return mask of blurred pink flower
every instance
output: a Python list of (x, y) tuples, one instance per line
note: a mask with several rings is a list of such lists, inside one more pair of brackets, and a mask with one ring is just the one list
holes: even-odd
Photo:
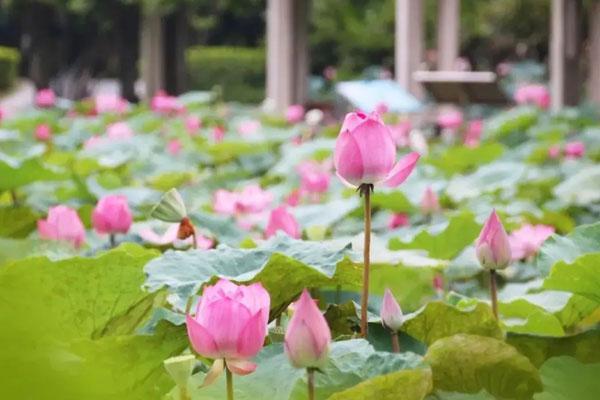
[(375, 113), (382, 115), (386, 114), (389, 110), (389, 108), (386, 103), (382, 102), (379, 102), (375, 107)]
[(390, 216), (388, 223), (388, 228), (390, 229), (394, 229), (402, 227), (407, 226), (410, 224), (410, 220), (408, 214), (404, 213), (395, 213)]
[(521, 86), (515, 91), (514, 95), (514, 99), (517, 104), (530, 104), (535, 105), (542, 109), (547, 109), (550, 104), (550, 94), (546, 87), (542, 85), (536, 84), (530, 84)]
[(52, 136), (52, 132), (50, 126), (47, 124), (40, 124), (36, 127), (35, 132), (35, 136), (36, 140), (43, 142), (46, 142), (50, 140)]
[(570, 142), (565, 145), (565, 154), (566, 158), (569, 158), (574, 159), (583, 157), (585, 153), (585, 145), (583, 142), (579, 141), (572, 141), (574, 142)]
[(501, 62), (496, 66), (496, 70), (497, 74), (501, 77), (507, 76), (511, 71), (513, 66), (509, 63), (505, 62)]
[(285, 200), (285, 203), (290, 206), (293, 207), (297, 206), (300, 202), (301, 197), (301, 193), (299, 189), (296, 189), (289, 193)]
[(412, 124), (409, 119), (405, 119), (394, 125), (389, 126), (390, 132), (393, 140), (397, 147), (405, 147), (409, 145), (410, 141), (409, 139), (412, 128)]
[(553, 234), (555, 230), (554, 227), (545, 225), (536, 225), (526, 224), (517, 230), (512, 232), (508, 238), (510, 245), (511, 252), (513, 260), (517, 260), (526, 259), (535, 255), (545, 240)]
[(61, 240), (71, 242), (76, 248), (80, 247), (85, 240), (85, 228), (76, 211), (64, 205), (50, 207), (46, 220), (37, 220), (38, 233), (42, 239), (57, 240)]
[(561, 154), (561, 146), (559, 145), (552, 145), (548, 150), (548, 157), (552, 159), (556, 159), (560, 158)]
[(134, 132), (129, 126), (126, 122), (117, 122), (112, 124), (107, 127), (107, 137), (111, 140), (120, 140), (132, 138), (134, 136)]
[(125, 112), (127, 108), (127, 101), (117, 94), (115, 93), (103, 93), (96, 95), (94, 100), (95, 106), (95, 110), (97, 114), (110, 113), (115, 113), (120, 114)]
[(224, 189), (219, 189), (214, 193), (213, 202), (213, 208), (216, 213), (227, 215), (234, 215), (237, 211), (237, 203), (239, 195), (237, 193), (228, 191)]
[(159, 90), (154, 96), (151, 100), (150, 106), (153, 111), (158, 113), (165, 114), (175, 114), (184, 111), (184, 107), (179, 101), (176, 97), (168, 95), (165, 91)]
[(38, 91), (35, 96), (35, 103), (37, 107), (44, 108), (49, 108), (54, 106), (56, 102), (56, 97), (55, 92), (49, 88), (45, 88)]
[(177, 156), (181, 151), (183, 147), (182, 142), (178, 139), (173, 139), (168, 142), (167, 146), (167, 150), (170, 155)]
[(424, 215), (431, 215), (439, 212), (441, 208), (437, 194), (433, 190), (429, 185), (425, 191), (422, 198), (420, 203), (421, 211)]
[[(213, 286), (207, 286), (204, 290), (197, 307), (195, 316), (187, 315), (186, 320), (188, 336), (194, 350), (203, 357), (214, 359), (224, 359), (228, 369), (235, 374), (244, 375), (251, 373), (256, 369), (256, 364), (249, 361), (262, 349), (267, 332), (267, 326), (270, 308), (270, 298), (268, 293), (259, 282), (248, 286), (237, 285), (225, 279), (221, 279)], [(214, 363), (220, 366), (220, 371), (210, 371), (218, 375), (223, 369), (224, 365), (220, 363)]]
[[(170, 224), (170, 225), (163, 235), (157, 234), (152, 228), (145, 228), (140, 230), (139, 233), (140, 237), (145, 241), (154, 245), (163, 246), (173, 244), (178, 240), (177, 235), (179, 228), (179, 223)], [(197, 248), (205, 250), (212, 248), (214, 244), (213, 240), (198, 233), (196, 233), (196, 238)], [(192, 245), (192, 238), (191, 236), (181, 242), (187, 245)]]
[(483, 120), (478, 119), (469, 122), (464, 138), (464, 144), (468, 147), (473, 148), (478, 146), (480, 141), (483, 129)]
[(264, 211), (272, 202), (274, 197), (272, 193), (266, 190), (264, 190), (257, 184), (252, 184), (243, 188), (237, 199), (237, 211), (244, 213), (254, 213)]
[(213, 140), (217, 143), (222, 142), (224, 138), (225, 134), (225, 128), (221, 126), (215, 126), (213, 129), (212, 134), (213, 132)]
[(256, 133), (261, 127), (261, 123), (257, 120), (243, 120), (238, 127), (238, 131), (240, 135), (244, 136), (248, 136)]
[(293, 215), (287, 211), (286, 206), (283, 205), (271, 211), (265, 233), (265, 237), (269, 238), (277, 233), (278, 231), (282, 231), (292, 238), (299, 239), (301, 236), (301, 230), (297, 221)]
[(330, 182), (330, 173), (315, 161), (305, 161), (298, 165), (297, 170), (301, 179), (300, 190), (309, 194), (321, 194), (327, 192)]
[(323, 76), (324, 76), (326, 80), (332, 81), (336, 79), (337, 75), (337, 69), (333, 66), (327, 66), (323, 71)]
[(403, 323), (404, 318), (400, 306), (390, 290), (387, 287), (385, 290), (383, 299), (380, 311), (380, 315), (383, 325), (387, 328), (393, 331), (398, 331), (401, 327)]
[(201, 128), (202, 124), (200, 117), (194, 115), (190, 115), (186, 117), (185, 122), (185, 126), (187, 131), (190, 136), (195, 136)]
[(287, 108), (286, 115), (286, 119), (288, 123), (292, 124), (300, 122), (304, 119), (304, 116), (305, 110), (303, 106), (299, 104), (293, 104), (295, 105), (291, 105)]
[(463, 114), (459, 111), (446, 111), (437, 116), (437, 124), (443, 129), (456, 130), (462, 126), (463, 122)]
[(85, 141), (83, 146), (85, 150), (89, 150), (94, 148), (106, 142), (106, 139), (103, 137), (98, 135), (94, 135), (89, 138)]
[(289, 359), (291, 364), (296, 368), (323, 368), (327, 361), (331, 339), (331, 333), (326, 320), (306, 289), (304, 289), (299, 299), (294, 305), (294, 312), (287, 327), (284, 340), (284, 344), (285, 352)]
[(114, 234), (119, 233), (123, 234), (127, 233), (132, 223), (133, 217), (128, 205), (126, 196), (118, 195), (108, 195), (100, 199), (92, 213), (92, 224), (96, 232), (100, 234)]

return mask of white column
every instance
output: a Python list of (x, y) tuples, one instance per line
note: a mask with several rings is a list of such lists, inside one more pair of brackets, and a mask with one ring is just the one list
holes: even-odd
[(145, 84), (145, 94), (146, 98), (151, 98), (157, 90), (164, 88), (165, 82), (163, 44), (162, 19), (161, 14), (143, 14), (141, 26), (141, 66), (142, 78)]
[(305, 102), (308, 82), (307, 76), (308, 72), (308, 60), (307, 37), (308, 0), (268, 0), (267, 10), (267, 97), (274, 102), (277, 111), (281, 112), (291, 104)]
[(422, 88), (416, 83), (412, 77), (412, 73), (420, 68), (423, 50), (423, 5), (421, 0), (396, 0), (395, 21), (395, 73), (396, 79), (400, 85), (416, 96), (421, 97), (423, 92)]
[(438, 0), (438, 15), (437, 38), (437, 48), (438, 70), (453, 70), (455, 66), (455, 60), (459, 57), (460, 45), (459, 30), (460, 32), (460, 0)]
[(589, 51), (588, 68), (589, 70), (588, 85), (589, 100), (599, 106), (600, 106), (600, 1), (596, 1), (591, 4), (589, 19)]

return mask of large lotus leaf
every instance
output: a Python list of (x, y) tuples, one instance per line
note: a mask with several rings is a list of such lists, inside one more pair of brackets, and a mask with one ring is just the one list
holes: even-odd
[(389, 245), (390, 249), (396, 250), (403, 249), (422, 249), (428, 251), (430, 257), (445, 259), (451, 259), (455, 257), (476, 239), (480, 230), (480, 225), (476, 222), (473, 214), (464, 212), (451, 217), (447, 224), (442, 224), (422, 231), (412, 238), (406, 241), (401, 238), (394, 238), (390, 240)]
[(353, 387), (337, 393), (329, 397), (329, 400), (361, 400), (366, 399), (395, 400), (400, 398), (404, 400), (423, 400), (432, 388), (431, 371), (427, 369), (416, 369), (414, 370), (405, 370), (375, 377), (361, 383)]
[(455, 392), (449, 392), (438, 390), (426, 398), (426, 400), (498, 400), (485, 391), (480, 392), (475, 394), (459, 393)]
[(600, 396), (600, 363), (590, 364), (584, 364), (571, 357), (564, 356), (553, 358), (545, 362), (540, 369), (541, 378), (544, 385), (544, 391), (535, 395), (533, 400), (597, 400)]
[(537, 259), (537, 265), (545, 276), (548, 274), (555, 263), (559, 261), (572, 262), (578, 257), (587, 253), (597, 252), (599, 249), (598, 243), (600, 243), (600, 222), (592, 224), (578, 226), (566, 236), (560, 236), (555, 234), (545, 241), (540, 250)]
[(415, 207), (414, 206), (404, 193), (398, 190), (387, 190), (383, 189), (381, 190), (377, 189), (375, 193), (372, 197), (372, 207), (378, 207), (399, 213), (405, 213), (413, 211)]
[(600, 253), (590, 253), (580, 257), (571, 263), (560, 261), (553, 266), (549, 276), (544, 280), (544, 288), (551, 289), (570, 292), (586, 297), (600, 304)]
[(325, 228), (329, 227), (343, 218), (361, 205), (360, 204), (357, 196), (345, 199), (338, 199), (322, 204), (304, 205), (292, 208), (291, 211), (298, 221), (301, 227), (306, 229), (312, 226), (319, 226)]
[(600, 200), (600, 165), (586, 167), (580, 170), (554, 188), (554, 195), (566, 203), (581, 206), (587, 206), (592, 203), (596, 202)]
[(38, 158), (31, 158), (20, 161), (5, 156), (0, 154), (0, 191), (14, 189), (38, 181), (49, 181), (66, 179), (69, 176), (64, 172), (46, 165)]
[(536, 334), (551, 336), (563, 336), (565, 333), (561, 323), (557, 317), (542, 308), (523, 299), (517, 299), (510, 302), (499, 304), (499, 311), (503, 324), (509, 332)]
[(35, 229), (37, 219), (40, 217), (34, 213), (30, 208), (24, 207), (2, 207), (0, 210), (0, 237), (19, 238), (24, 238)]
[(459, 334), (438, 340), (429, 348), (425, 359), (431, 366), (433, 373), (434, 388), (449, 391), (469, 393), (476, 393), (485, 390), (498, 398), (530, 400), (534, 393), (542, 390), (542, 384), (538, 371), (530, 361), (513, 347), (500, 340), (494, 338), (474, 335)]
[(519, 131), (524, 131), (533, 125), (537, 121), (539, 113), (534, 107), (519, 107), (500, 114), (486, 122), (485, 136), (502, 137), (514, 132)]
[(437, 167), (441, 172), (447, 176), (451, 176), (455, 174), (467, 172), (470, 169), (493, 161), (501, 156), (505, 149), (503, 145), (499, 143), (486, 143), (474, 148), (459, 146), (450, 147), (441, 154), (437, 154), (427, 159), (427, 162)]
[(406, 316), (402, 330), (417, 339), (429, 345), (431, 345), (439, 339), (461, 333), (493, 337), (500, 339), (504, 336), (501, 329), (495, 318), (489, 305), (485, 303), (479, 302), (467, 307), (459, 308), (440, 301), (435, 301), (429, 303), (417, 312)]
[(247, 232), (242, 231), (233, 218), (212, 214), (205, 212), (192, 212), (189, 216), (195, 226), (202, 230), (207, 230), (220, 242), (232, 246), (237, 246), (247, 234)]
[(349, 249), (345, 247), (332, 248), (320, 243), (292, 239), (285, 235), (281, 234), (253, 249), (235, 249), (225, 245), (213, 250), (169, 251), (160, 257), (148, 263), (145, 268), (148, 277), (145, 285), (151, 292), (165, 287), (174, 295), (170, 299), (176, 307), (182, 309), (189, 297), (197, 293), (202, 285), (217, 277), (227, 278), (239, 282), (260, 281), (270, 293), (272, 310), (277, 310), (288, 303), (306, 287), (333, 286), (355, 287), (359, 285), (361, 273), (359, 267), (349, 262), (343, 262)]
[(500, 189), (506, 190), (510, 188), (516, 189), (516, 186), (521, 180), (527, 171), (526, 165), (521, 163), (499, 161), (481, 167), (472, 174), (464, 176), (458, 175), (451, 179), (446, 190), (447, 195), (454, 201), (457, 202), (478, 197), (483, 194), (493, 192)]
[[(417, 309), (435, 296), (435, 291), (432, 283), (436, 272), (436, 268), (424, 267), (411, 267), (400, 265), (371, 265), (370, 290), (371, 295), (376, 295), (383, 296), (385, 289), (389, 288), (396, 296), (404, 311), (409, 311)], [(378, 309), (374, 309), (373, 312), (378, 312)]]
[(578, 360), (585, 363), (591, 363), (600, 362), (600, 330), (595, 329), (574, 335), (562, 337), (547, 337), (535, 335), (509, 334), (506, 341), (529, 358), (533, 364), (539, 367), (549, 358), (566, 355), (574, 357)]
[[(316, 398), (323, 399), (373, 377), (401, 370), (411, 370), (417, 368), (424, 368), (421, 357), (412, 353), (395, 354), (375, 351), (367, 341), (360, 339), (356, 339), (331, 343), (329, 360), (322, 373), (316, 373), (315, 380)], [(289, 363), (281, 344), (274, 344), (264, 348), (254, 361), (258, 364), (256, 372), (247, 376), (235, 376), (234, 381), (235, 400), (255, 400), (259, 399), (280, 400), (306, 400), (306, 372), (302, 369), (295, 369)], [(223, 375), (215, 384), (205, 388), (198, 388), (204, 377), (203, 372), (193, 376), (190, 388), (192, 400), (224, 398), (225, 388), (225, 380)], [(174, 388), (168, 398), (179, 399), (178, 389)]]
[(274, 143), (264, 142), (255, 143), (257, 142), (234, 141), (230, 140), (212, 144), (206, 146), (205, 150), (213, 159), (216, 164), (223, 164), (232, 161), (241, 156), (263, 153), (268, 153)]

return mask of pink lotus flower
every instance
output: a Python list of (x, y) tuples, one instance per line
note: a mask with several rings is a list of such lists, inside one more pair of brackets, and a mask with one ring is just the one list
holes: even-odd
[(486, 269), (502, 269), (507, 267), (511, 260), (511, 251), (508, 236), (498, 216), (494, 210), (486, 222), (481, 232), (476, 244), (476, 254), (482, 267)]
[(440, 297), (443, 295), (444, 291), (444, 282), (442, 274), (438, 273), (434, 276), (433, 281), (433, 283), (432, 281), (433, 287), (436, 292)]
[(265, 237), (268, 238), (275, 235), (278, 231), (282, 231), (292, 238), (299, 239), (301, 236), (301, 230), (297, 221), (293, 215), (287, 211), (286, 206), (281, 206), (271, 211), (265, 233)]
[(304, 119), (305, 110), (303, 106), (299, 104), (294, 104), (296, 105), (290, 105), (287, 110), (286, 113), (286, 119), (288, 123), (292, 124), (300, 122)]
[(412, 125), (410, 120), (404, 120), (394, 125), (390, 126), (390, 131), (393, 140), (397, 147), (407, 147), (410, 143), (410, 133), (412, 129)]
[(554, 233), (554, 227), (545, 225), (533, 225), (527, 224), (517, 230), (512, 232), (508, 238), (510, 245), (511, 252), (513, 260), (517, 260), (526, 259), (535, 255), (546, 239)]
[(259, 121), (255, 120), (243, 120), (238, 127), (238, 132), (243, 136), (249, 136), (255, 134), (261, 128), (261, 124)]
[[(170, 227), (161, 235), (156, 233), (153, 229), (147, 228), (140, 230), (139, 233), (140, 237), (146, 242), (159, 246), (164, 246), (173, 244), (178, 240), (177, 235), (180, 223), (175, 223), (168, 226)], [(196, 240), (197, 248), (205, 250), (212, 248), (214, 245), (214, 241), (210, 238), (204, 236), (200, 234), (196, 233)], [(187, 245), (192, 245), (192, 238), (191, 236), (181, 242)]]
[[(224, 359), (228, 369), (235, 374), (244, 375), (251, 373), (256, 369), (256, 365), (248, 360), (255, 356), (262, 348), (266, 334), (270, 307), (270, 298), (268, 293), (259, 282), (248, 286), (238, 286), (225, 279), (220, 279), (215, 285), (206, 287), (198, 304), (194, 318), (187, 314), (186, 321), (188, 336), (194, 350), (201, 356), (218, 360)], [(219, 371), (214, 371), (218, 374), (224, 368), (221, 363)]]
[(35, 99), (35, 103), (37, 107), (44, 108), (49, 108), (54, 106), (56, 102), (56, 96), (53, 90), (49, 88), (41, 89), (36, 93)]
[(530, 104), (535, 105), (542, 109), (547, 109), (550, 104), (550, 94), (546, 87), (542, 85), (536, 84), (531, 84), (522, 86), (517, 89), (514, 94), (514, 99), (517, 104)]
[(102, 93), (95, 96), (94, 100), (95, 106), (95, 110), (97, 114), (112, 113), (121, 114), (125, 112), (127, 108), (127, 101), (119, 95), (115, 93)]
[(404, 213), (394, 213), (396, 214), (392, 214), (388, 222), (388, 228), (390, 229), (394, 229), (402, 227), (407, 226), (411, 223), (410, 222), (408, 214)]
[(132, 214), (128, 206), (126, 197), (118, 195), (108, 195), (100, 199), (92, 213), (92, 224), (96, 232), (100, 234), (114, 234), (119, 233), (126, 234), (132, 223)]
[(273, 194), (267, 190), (263, 190), (258, 184), (252, 184), (243, 188), (236, 200), (236, 207), (239, 212), (246, 213), (256, 213), (264, 210), (273, 202)]
[(107, 137), (112, 140), (122, 140), (131, 138), (135, 135), (133, 131), (126, 122), (117, 122), (112, 124), (107, 127)]
[(36, 140), (43, 142), (46, 142), (50, 140), (52, 136), (52, 134), (50, 126), (46, 124), (41, 124), (36, 127), (35, 132), (35, 136)]
[(346, 116), (336, 143), (334, 155), (334, 162), (337, 174), (343, 182), (349, 186), (357, 187), (363, 184), (376, 184), (383, 183), (390, 187), (396, 187), (407, 179), (414, 168), (419, 158), (419, 154), (415, 152), (408, 154), (394, 165), (396, 154), (396, 148), (389, 129), (376, 114), (368, 115), (361, 113), (350, 113)]
[(425, 191), (420, 203), (421, 211), (424, 215), (431, 215), (439, 212), (441, 208), (437, 194), (434, 192), (430, 186), (428, 186)]
[(561, 150), (562, 152), (560, 145), (552, 145), (548, 150), (548, 157), (551, 159), (556, 159), (560, 158), (561, 154)]
[(329, 345), (331, 341), (331, 333), (326, 320), (306, 289), (304, 289), (299, 299), (294, 305), (294, 312), (286, 331), (284, 341), (284, 347), (291, 364), (296, 368), (323, 368), (326, 364), (329, 352)]
[(330, 182), (330, 174), (316, 162), (312, 161), (305, 161), (298, 166), (297, 169), (301, 179), (300, 187), (302, 191), (311, 194), (321, 194), (327, 192)]
[(96, 135), (89, 137), (83, 144), (84, 149), (89, 150), (94, 148), (106, 142), (106, 138)]
[(575, 159), (583, 157), (585, 153), (585, 145), (583, 142), (579, 141), (572, 141), (574, 142), (570, 142), (565, 145), (565, 154), (566, 158)]
[(285, 203), (290, 206), (293, 207), (297, 206), (300, 202), (301, 196), (300, 189), (296, 189), (289, 193), (285, 200)]
[(213, 207), (214, 211), (220, 214), (229, 215), (234, 215), (237, 211), (237, 202), (239, 197), (237, 193), (228, 191), (223, 189), (219, 189), (214, 193), (213, 200)]
[(462, 126), (463, 122), (463, 114), (459, 111), (448, 111), (441, 114), (437, 117), (437, 124), (443, 129), (456, 130)]
[(185, 126), (187, 131), (190, 136), (195, 136), (201, 128), (202, 124), (200, 117), (192, 115), (189, 115), (185, 120)]
[(161, 90), (156, 93), (152, 99), (150, 104), (150, 108), (155, 112), (162, 114), (175, 114), (184, 111), (184, 107), (180, 104), (178, 98), (169, 95), (165, 92)]
[(480, 141), (483, 130), (483, 120), (479, 119), (475, 120), (469, 122), (466, 133), (464, 137), (464, 144), (468, 147), (473, 148), (478, 146)]
[(213, 132), (213, 138), (214, 142), (219, 143), (223, 141), (225, 134), (225, 128), (221, 126), (215, 126), (213, 129), (212, 134)]
[(183, 146), (180, 140), (177, 139), (173, 139), (168, 142), (167, 146), (167, 150), (169, 154), (173, 156), (177, 156), (181, 151), (183, 147)]
[(37, 225), (39, 234), (42, 239), (55, 240), (62, 240), (70, 242), (76, 247), (80, 247), (85, 240), (85, 228), (76, 211), (63, 205), (50, 207), (46, 220), (38, 220)]
[(403, 314), (399, 305), (395, 298), (390, 290), (386, 288), (384, 294), (383, 300), (380, 311), (380, 315), (382, 320), (383, 325), (387, 328), (393, 331), (398, 331), (401, 327), (403, 323)]

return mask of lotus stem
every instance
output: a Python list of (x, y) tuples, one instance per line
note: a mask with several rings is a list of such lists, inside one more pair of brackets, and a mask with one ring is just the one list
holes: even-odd
[(492, 308), (493, 313), (496, 319), (497, 320), (498, 320), (498, 316), (497, 293), (497, 283), (496, 278), (497, 274), (495, 269), (491, 269), (490, 272), (490, 293)]
[(115, 234), (109, 234), (109, 242), (110, 248), (112, 248), (116, 247), (116, 239)]
[(307, 382), (308, 396), (308, 400), (314, 400), (315, 398), (315, 394), (314, 375), (314, 371), (316, 371), (312, 368), (307, 368)]
[(392, 349), (394, 353), (398, 353), (400, 352), (400, 348), (399, 337), (398, 332), (394, 331), (391, 331)]
[(373, 184), (362, 184), (359, 188), (360, 195), (364, 197), (364, 247), (363, 258), (364, 262), (363, 277), (363, 288), (361, 300), (361, 316), (360, 329), (361, 337), (366, 338), (368, 334), (367, 311), (368, 307), (369, 287), (370, 259), (371, 229), (371, 194), (373, 190)]
[(230, 400), (234, 400), (233, 383), (233, 377), (231, 372), (228, 367), (227, 369), (226, 367), (226, 381), (227, 399)]

